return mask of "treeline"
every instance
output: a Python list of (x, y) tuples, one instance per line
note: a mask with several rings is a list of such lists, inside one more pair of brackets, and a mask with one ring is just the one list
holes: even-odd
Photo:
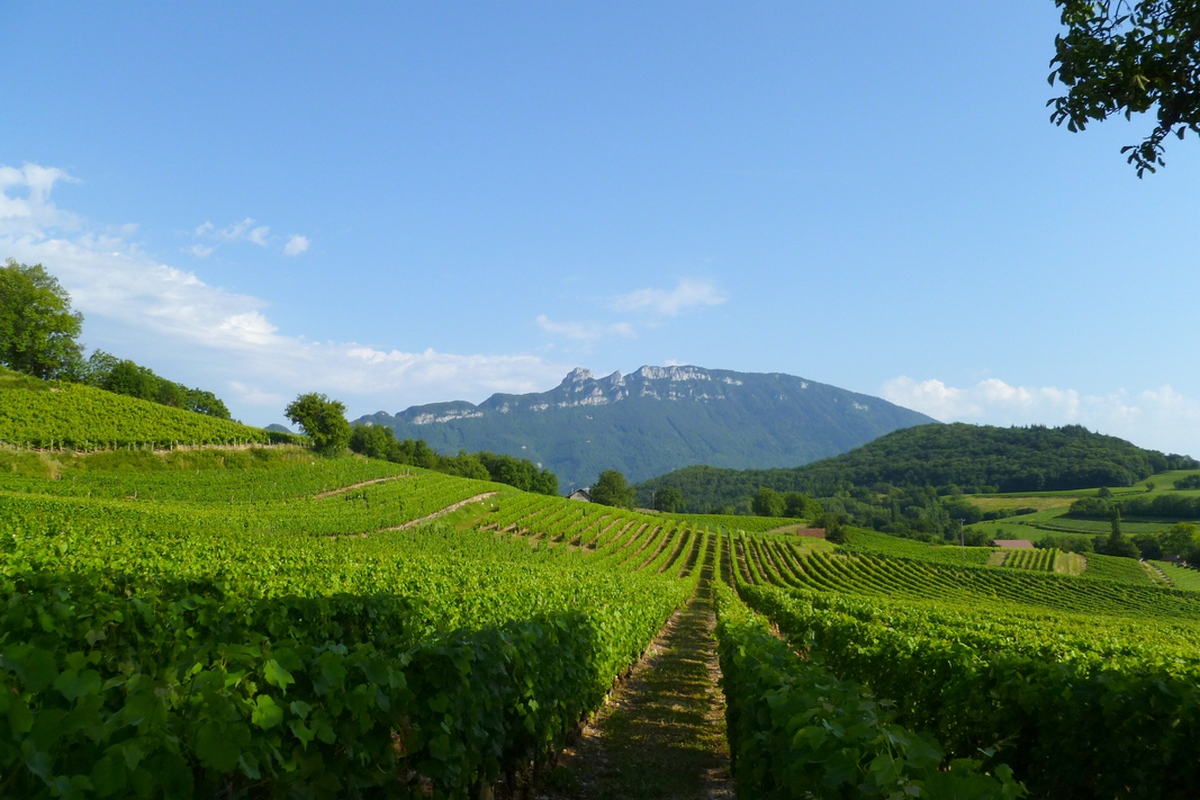
[(230, 412), (224, 403), (211, 392), (173, 382), (130, 360), (118, 358), (102, 350), (96, 350), (79, 368), (75, 374), (68, 376), (69, 380), (120, 394), (222, 419), (231, 419)]
[(349, 443), (351, 451), (373, 458), (385, 459), (392, 462), (429, 469), (460, 477), (493, 481), (506, 484), (525, 491), (549, 495), (558, 495), (558, 479), (556, 475), (526, 459), (484, 451), (468, 454), (464, 450), (453, 456), (444, 456), (431, 449), (424, 440), (398, 440), (390, 427), (360, 424), (353, 427)]
[(1167, 493), (1152, 495), (1139, 495), (1129, 498), (1116, 499), (1096, 496), (1081, 498), (1073, 503), (1066, 516), (1084, 519), (1110, 519), (1116, 509), (1125, 518), (1182, 519), (1200, 519), (1200, 497)]
[(189, 388), (161, 377), (149, 369), (99, 350), (84, 360), (83, 345), (79, 340), (84, 316), (71, 308), (69, 294), (41, 264), (29, 266), (8, 258), (0, 271), (0, 365), (40, 379), (79, 383), (172, 407), (229, 420), (231, 415), (223, 402), (210, 392)]
[[(1033, 509), (985, 513), (963, 498), (962, 494), (1076, 489), (1103, 486), (1127, 486), (1164, 470), (1196, 468), (1200, 463), (1189, 457), (1142, 449), (1118, 438), (1093, 433), (1078, 425), (1055, 428), (1040, 426), (1002, 428), (958, 423), (928, 425), (896, 431), (843, 455), (791, 469), (733, 470), (702, 466), (685, 468), (638, 485), (639, 503), (670, 487), (682, 494), (687, 513), (762, 514), (764, 489), (782, 497), (799, 493), (816, 498), (825, 511), (855, 525), (907, 537), (930, 540), (960, 539), (962, 527), (981, 521), (1026, 512)], [(967, 533), (965, 538), (982, 540), (982, 534)]]
[(779, 492), (800, 491), (821, 499), (865, 486), (877, 494), (887, 494), (894, 489), (922, 489), (928, 486), (949, 494), (1065, 490), (1103, 486), (1129, 486), (1149, 476), (1170, 469), (1192, 469), (1200, 467), (1194, 458), (1139, 448), (1119, 438), (1093, 433), (1078, 425), (1055, 428), (1039, 426), (1005, 428), (957, 423), (920, 426), (896, 431), (845, 454), (796, 468), (742, 471), (701, 466), (684, 468), (638, 485), (639, 499), (668, 485), (682, 492), (689, 512), (722, 511), (726, 513), (748, 513), (751, 499), (758, 488), (767, 487)]

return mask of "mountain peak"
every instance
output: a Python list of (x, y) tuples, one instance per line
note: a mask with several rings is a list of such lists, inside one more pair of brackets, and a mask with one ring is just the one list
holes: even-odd
[(646, 380), (667, 380), (674, 381), (711, 380), (712, 377), (708, 370), (692, 366), (676, 365), (662, 367), (645, 365), (641, 367), (636, 374)]
[(477, 406), (463, 401), (412, 407), (394, 416), (383, 414), (359, 419), (393, 427), (399, 438), (424, 438), (436, 451), (485, 450), (533, 459), (557, 474), (563, 486), (588, 484), (605, 468), (620, 469), (632, 483), (694, 463), (736, 468), (792, 467), (851, 449), (897, 428), (932, 422), (930, 418), (881, 400), (790, 375), (711, 370), (691, 365), (643, 366), (627, 376), (618, 371), (598, 379), (586, 368), (572, 369), (558, 387), (542, 393), (494, 395)]
[(561, 385), (565, 385), (585, 382), (594, 379), (592, 372), (586, 368), (578, 367), (567, 374), (563, 380)]

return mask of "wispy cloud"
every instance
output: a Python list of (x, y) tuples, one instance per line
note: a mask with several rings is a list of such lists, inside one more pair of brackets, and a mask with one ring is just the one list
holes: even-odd
[(625, 322), (606, 324), (590, 321), (559, 322), (552, 320), (545, 315), (539, 315), (535, 321), (538, 326), (548, 333), (574, 340), (588, 342), (611, 336), (627, 337), (631, 338), (637, 336), (633, 326)]
[(193, 255), (199, 258), (206, 258), (213, 253), (215, 248), (196, 243), (187, 248), (183, 248), (183, 252), (191, 253)]
[(310, 242), (308, 238), (302, 235), (293, 234), (289, 238), (284, 248), (284, 253), (289, 256), (296, 256), (306, 251), (310, 247)]
[(615, 310), (629, 312), (644, 312), (663, 317), (674, 317), (687, 310), (698, 307), (720, 305), (727, 301), (726, 294), (718, 290), (711, 282), (686, 278), (679, 280), (675, 288), (668, 290), (652, 288), (644, 288), (613, 298), (610, 305)]
[(248, 217), (243, 220), (219, 229), (211, 222), (207, 221), (194, 229), (197, 237), (210, 237), (227, 242), (246, 241), (263, 247), (267, 246), (270, 230), (269, 226), (257, 225), (253, 218)]
[(1104, 395), (1084, 394), (1072, 388), (1014, 386), (992, 377), (969, 387), (952, 387), (937, 379), (918, 381), (901, 375), (884, 383), (882, 393), (886, 400), (922, 412), (942, 421), (962, 421), (1002, 425), (1046, 424), (1051, 425), (1080, 424), (1103, 433), (1119, 436), (1144, 447), (1200, 454), (1200, 402), (1184, 396), (1169, 386), (1132, 392), (1121, 389)]
[(0, 165), (0, 229), (13, 236), (43, 237), (45, 228), (76, 229), (79, 223), (77, 216), (59, 210), (49, 198), (54, 185), (59, 182), (80, 182), (75, 178), (59, 168), (48, 168), (35, 164), (27, 163), (20, 168)]
[[(28, 263), (42, 262), (72, 295), (73, 304), (90, 320), (103, 319), (110, 329), (119, 330), (123, 339), (150, 349), (164, 346), (188, 356), (188, 363), (233, 392), (233, 399), (249, 405), (278, 405), (278, 400), (306, 390), (336, 393), (345, 403), (376, 409), (451, 398), (481, 398), (495, 391), (539, 391), (557, 382), (568, 368), (534, 356), (503, 354), (450, 354), (428, 349), (422, 352), (380, 349), (353, 342), (316, 342), (280, 331), (266, 315), (267, 302), (259, 298), (231, 292), (206, 284), (197, 274), (162, 263), (105, 226), (88, 224), (56, 210), (49, 199), (54, 182), (70, 178), (63, 172), (28, 165), (22, 170), (0, 166), (0, 254)], [(255, 229), (252, 219), (224, 230), (252, 242)], [(197, 230), (197, 236), (219, 239), (224, 235), (208, 222)], [(121, 352), (137, 359), (137, 352)]]

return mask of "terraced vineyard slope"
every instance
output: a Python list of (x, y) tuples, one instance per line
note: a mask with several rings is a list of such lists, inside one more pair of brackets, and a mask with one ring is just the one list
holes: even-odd
[(465, 796), (541, 761), (642, 651), (674, 609), (692, 593), (708, 533), (681, 522), (525, 494), (509, 487), (365, 460), (253, 459), (236, 468), (98, 471), (87, 461), (108, 455), (82, 457), (54, 477), (13, 476), (0, 479), (0, 515), (7, 535), (0, 541), (0, 592), (5, 600), (0, 635), (0, 796), (58, 796), (100, 797), (129, 795), (208, 796), (271, 786), (272, 792), (346, 798), (382, 791), (391, 796)]
[[(1027, 552), (1019, 569), (950, 562), (946, 548), (925, 548), (928, 560), (913, 542), (890, 553), (871, 552), (874, 533), (835, 553), (803, 551), (791, 544), (749, 535), (729, 537), (730, 581), (749, 605), (770, 619), (791, 644), (843, 680), (857, 681), (895, 706), (897, 723), (933, 734), (951, 757), (984, 758), (985, 764), (1012, 769), (1034, 797), (1187, 797), (1200, 789), (1200, 769), (1194, 739), (1175, 735), (1200, 723), (1200, 592), (1161, 588), (1134, 560), (1112, 558), (1078, 576), (1055, 574), (1046, 565), (1063, 554)], [(1138, 577), (1110, 568), (1128, 563)]]
[(5, 370), (0, 373), (0, 444), (25, 448), (48, 448), (86, 450), (138, 447), (168, 448), (179, 445), (224, 445), (299, 441), (295, 436), (276, 433), (205, 415), (161, 405), (78, 384), (45, 382)]

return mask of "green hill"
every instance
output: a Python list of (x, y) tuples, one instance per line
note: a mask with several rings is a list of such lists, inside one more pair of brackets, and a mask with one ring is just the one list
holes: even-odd
[(231, 421), (134, 398), (83, 385), (63, 382), (48, 382), (4, 369), (0, 373), (0, 444), (29, 448), (104, 449), (118, 447), (169, 447), (181, 445), (222, 445), (295, 441), (297, 437), (272, 432)]
[(791, 466), (838, 454), (899, 428), (931, 422), (930, 418), (880, 399), (789, 375), (745, 373), (688, 366), (644, 367), (626, 376), (618, 372), (600, 379), (583, 369), (574, 370), (552, 391), (524, 395), (496, 394), (477, 406), (466, 401), (413, 407), (393, 415), (381, 412), (356, 421), (391, 427), (399, 439), (425, 440), (434, 450), (446, 454), (485, 450), (529, 459), (558, 475), (564, 488), (591, 484), (603, 469), (619, 469), (632, 483), (688, 465), (709, 464), (731, 468)]
[(857, 486), (883, 494), (894, 488), (913, 489), (957, 487), (966, 493), (1039, 491), (1128, 486), (1151, 475), (1171, 469), (1185, 469), (1200, 466), (1193, 458), (1140, 448), (1120, 438), (1093, 433), (1078, 425), (1055, 428), (1040, 426), (1006, 428), (957, 423), (928, 425), (898, 430), (847, 453), (792, 469), (742, 470), (690, 467), (644, 482), (637, 487), (639, 501), (649, 498), (652, 491), (671, 486), (682, 492), (691, 510), (744, 505), (759, 487), (829, 497)]

